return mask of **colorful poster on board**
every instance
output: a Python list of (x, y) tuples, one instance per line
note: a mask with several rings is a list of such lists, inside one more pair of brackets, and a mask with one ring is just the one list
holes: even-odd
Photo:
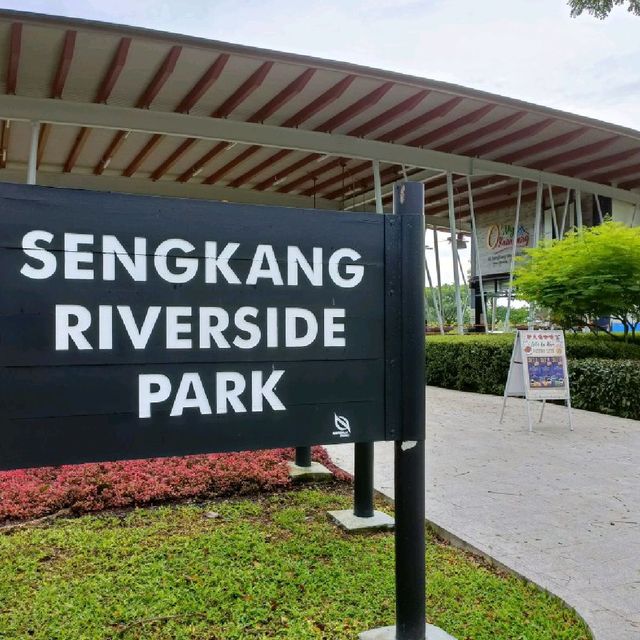
[(519, 332), (525, 387), (527, 392), (527, 397), (531, 399), (566, 399), (569, 393), (564, 338), (562, 331), (541, 331), (527, 330)]

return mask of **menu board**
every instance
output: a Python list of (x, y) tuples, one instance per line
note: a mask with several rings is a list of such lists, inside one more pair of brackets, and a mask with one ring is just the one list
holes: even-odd
[(532, 419), (528, 400), (543, 400), (539, 421), (542, 421), (545, 400), (565, 400), (569, 417), (569, 427), (573, 430), (566, 352), (563, 332), (554, 330), (536, 330), (531, 329), (517, 331), (505, 389), (500, 423), (504, 419), (507, 397), (525, 397), (529, 428), (532, 432)]
[(568, 394), (568, 381), (564, 338), (563, 331), (539, 331), (527, 330), (519, 332), (520, 349), (521, 353), (526, 394), (529, 399), (565, 399)]

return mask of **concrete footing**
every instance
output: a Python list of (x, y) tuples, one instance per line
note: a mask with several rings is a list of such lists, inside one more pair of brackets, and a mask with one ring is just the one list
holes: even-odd
[(329, 515), (334, 522), (347, 532), (364, 532), (386, 530), (393, 529), (395, 523), (393, 518), (387, 514), (379, 511), (374, 511), (373, 516), (364, 518), (355, 516), (352, 510), (340, 510), (338, 511), (328, 511)]
[[(396, 627), (394, 626), (387, 627), (370, 630), (362, 633), (358, 636), (359, 640), (396, 640)], [(439, 628), (432, 625), (426, 624), (426, 640), (456, 640), (454, 638)]]
[(323, 465), (313, 461), (310, 466), (306, 467), (299, 466), (292, 462), (289, 462), (289, 473), (291, 478), (296, 481), (316, 481), (327, 480), (333, 478), (333, 474)]

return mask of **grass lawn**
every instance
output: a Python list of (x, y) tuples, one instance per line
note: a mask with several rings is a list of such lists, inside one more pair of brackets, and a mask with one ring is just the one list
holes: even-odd
[[(351, 497), (340, 484), (324, 489), (309, 489), (242, 499), (141, 509), (115, 514), (92, 515), (0, 531), (0, 639), (82, 640), (107, 639), (225, 640), (264, 638), (354, 640), (360, 631), (394, 622), (393, 533), (347, 537), (328, 522), (326, 510), (351, 506)], [(428, 619), (461, 640), (561, 640), (590, 638), (583, 624), (558, 601), (515, 578), (497, 573), (471, 556), (428, 537)], [(204, 514), (213, 511), (220, 515), (212, 519)]]

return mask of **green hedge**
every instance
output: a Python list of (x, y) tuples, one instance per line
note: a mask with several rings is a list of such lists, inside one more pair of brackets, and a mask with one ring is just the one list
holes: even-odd
[[(640, 377), (640, 343), (629, 344), (610, 338), (567, 334), (566, 343), (572, 393), (572, 403), (575, 407), (627, 417), (640, 419), (640, 395), (637, 390)], [(490, 394), (502, 395), (508, 373), (514, 338), (512, 334), (456, 336), (429, 336), (426, 341), (426, 378), (428, 384), (452, 389)]]
[(570, 362), (569, 365), (572, 405), (578, 408), (629, 418), (640, 420), (640, 394), (638, 390), (640, 386), (640, 362), (636, 360), (613, 360), (589, 358)]

